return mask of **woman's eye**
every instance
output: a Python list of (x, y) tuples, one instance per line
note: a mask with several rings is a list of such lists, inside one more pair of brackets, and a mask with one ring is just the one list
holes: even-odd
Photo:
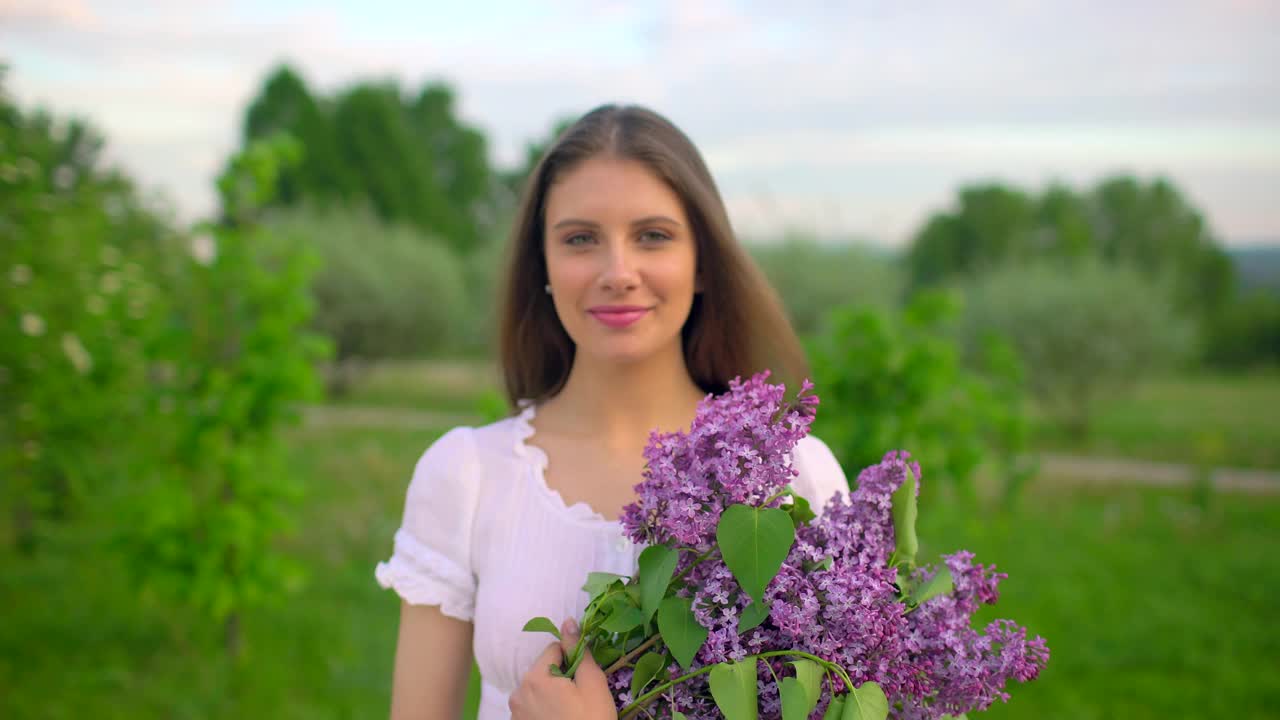
[(590, 242), (592, 238), (589, 234), (579, 233), (567, 237), (564, 242), (568, 245), (573, 246), (579, 246)]
[(654, 243), (663, 242), (671, 239), (670, 235), (664, 232), (655, 230), (651, 230), (643, 233), (642, 232), (641, 239), (647, 242)]

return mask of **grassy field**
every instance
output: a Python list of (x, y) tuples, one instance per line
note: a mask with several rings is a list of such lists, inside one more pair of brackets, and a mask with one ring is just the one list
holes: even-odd
[(1167, 462), (1194, 463), (1206, 459), (1214, 465), (1280, 469), (1280, 371), (1237, 376), (1203, 376), (1155, 378), (1139, 383), (1131, 393), (1102, 402), (1089, 436), (1082, 441), (1073, 440), (1059, 430), (1040, 421), (1037, 436), (1041, 448), (1085, 454), (1109, 455)]
[[(309, 496), (297, 514), (299, 531), (284, 542), (310, 570), (308, 586), (284, 606), (253, 611), (245, 618), (246, 656), (236, 665), (220, 656), (215, 630), (200, 630), (190, 616), (142, 603), (94, 534), (59, 534), (38, 563), (0, 555), (6, 570), (0, 576), (0, 716), (8, 718), (266, 717), (303, 719), (383, 717), (386, 713), (398, 602), (374, 583), (371, 566), (388, 554), (410, 468), (438, 430), (366, 430), (327, 427), (295, 430), (290, 438), (295, 467), (308, 482)], [(1011, 573), (995, 616), (1012, 616), (1047, 638), (1054, 654), (1043, 678), (1015, 692), (1014, 703), (989, 712), (992, 718), (1071, 718), (1266, 717), (1280, 707), (1280, 676), (1264, 669), (1280, 655), (1280, 633), (1272, 615), (1280, 588), (1280, 501), (1275, 497), (1219, 497), (1206, 513), (1179, 492), (1131, 489), (1100, 492), (1042, 481), (1033, 485), (1018, 515), (966, 517), (926, 490), (921, 530), (929, 553), (966, 547)]]

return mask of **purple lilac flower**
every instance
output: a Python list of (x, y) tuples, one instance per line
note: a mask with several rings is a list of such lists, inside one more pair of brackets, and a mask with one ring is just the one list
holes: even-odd
[[(888, 452), (880, 463), (862, 470), (851, 493), (831, 498), (818, 519), (798, 529), (796, 540), (783, 566), (764, 591), (770, 617), (760, 626), (739, 635), (740, 613), (752, 602), (716, 553), (691, 569), (695, 556), (715, 547), (715, 530), (724, 509), (735, 502), (759, 506), (787, 486), (795, 475), (788, 456), (809, 430), (819, 401), (806, 380), (795, 406), (783, 403), (785, 387), (766, 384), (767, 371), (744, 382), (734, 379), (727, 394), (705, 398), (688, 433), (652, 434), (644, 455), (648, 462), (644, 481), (636, 487), (640, 499), (624, 511), (623, 524), (633, 541), (684, 548), (677, 570), (687, 572), (681, 594), (692, 598), (694, 617), (709, 633), (695, 659), (694, 668), (774, 650), (800, 650), (842, 665), (856, 686), (871, 680), (879, 683), (891, 701), (891, 718), (936, 720), (941, 716), (985, 709), (996, 699), (1007, 700), (1006, 683), (1010, 678), (1025, 681), (1035, 678), (1048, 661), (1048, 649), (1043, 638), (1027, 639), (1026, 630), (1008, 620), (996, 620), (980, 633), (971, 627), (972, 616), (982, 604), (995, 604), (1003, 574), (973, 562), (973, 554), (963, 550), (943, 558), (955, 588), (911, 610), (899, 597), (898, 569), (889, 565), (895, 544), (891, 497), (909, 475), (921, 478), (920, 468), (906, 452)], [(669, 717), (673, 706), (693, 719), (720, 717), (703, 676), (669, 690), (649, 711), (653, 717)], [(780, 701), (774, 680), (792, 673), (780, 657), (758, 665), (760, 717), (780, 718)], [(630, 670), (610, 677), (619, 709), (629, 702)], [(912, 575), (915, 582), (926, 581), (940, 570), (923, 566)], [(818, 718), (828, 702), (824, 699), (813, 713)], [(685, 671), (672, 665), (672, 678)], [(833, 690), (846, 690), (837, 678)]]

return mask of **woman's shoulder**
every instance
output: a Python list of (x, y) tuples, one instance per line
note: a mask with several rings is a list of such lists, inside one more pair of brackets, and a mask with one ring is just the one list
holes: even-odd
[(521, 461), (527, 459), (529, 449), (524, 440), (534, 432), (530, 423), (531, 408), (525, 405), (519, 412), (485, 424), (475, 425), (461, 425), (450, 428), (428, 445), (418, 464), (447, 464), (455, 467), (463, 465), (482, 470), (490, 466)]

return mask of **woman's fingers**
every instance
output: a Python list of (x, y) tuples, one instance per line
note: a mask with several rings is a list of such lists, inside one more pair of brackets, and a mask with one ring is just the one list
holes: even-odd
[(549, 665), (561, 666), (564, 655), (560, 643), (550, 643), (539, 656), (529, 671), (532, 674), (540, 676), (549, 674)]
[(580, 630), (576, 621), (572, 618), (568, 618), (562, 624), (560, 629), (561, 633), (561, 639), (560, 643), (565, 657), (570, 657), (580, 638)]

